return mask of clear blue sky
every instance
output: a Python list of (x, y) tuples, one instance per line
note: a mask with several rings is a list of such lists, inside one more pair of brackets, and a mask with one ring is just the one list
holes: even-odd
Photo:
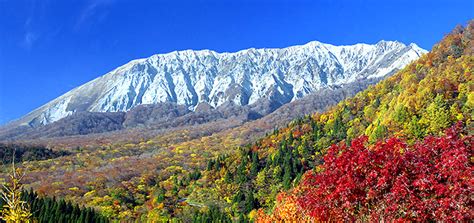
[(333, 44), (374, 43), (380, 40), (396, 40), (406, 43), (414, 42), (423, 48), (429, 49), (457, 24), (463, 24), (474, 17), (474, 1), (447, 0), (439, 1), (394, 0), (386, 1), (353, 0), (341, 1), (260, 1), (256, 0), (238, 1), (188, 1), (170, 0), (166, 1), (112, 0), (0, 0), (0, 124), (19, 117), (64, 93), (133, 59), (147, 57), (153, 54), (185, 49), (210, 49), (218, 51), (235, 51), (251, 47), (282, 47), (304, 43), (314, 40)]

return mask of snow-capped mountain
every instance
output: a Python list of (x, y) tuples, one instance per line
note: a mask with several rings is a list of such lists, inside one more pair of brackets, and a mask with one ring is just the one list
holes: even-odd
[(187, 106), (191, 111), (201, 103), (206, 103), (215, 108), (229, 102), (239, 105), (249, 105), (265, 99), (278, 104), (283, 104), (296, 100), (321, 89), (342, 85), (366, 78), (382, 77), (393, 73), (427, 52), (414, 44), (407, 46), (399, 42), (383, 41), (373, 45), (361, 44), (346, 46), (335, 46), (314, 41), (307, 44), (278, 49), (248, 49), (232, 53), (219, 53), (209, 50), (188, 50), (154, 55), (145, 59), (134, 60), (106, 74), (72, 90), (35, 110), (19, 120), (19, 124), (35, 126), (49, 124), (74, 113), (83, 111), (102, 112), (127, 111), (141, 104), (155, 104), (163, 102), (170, 102)]

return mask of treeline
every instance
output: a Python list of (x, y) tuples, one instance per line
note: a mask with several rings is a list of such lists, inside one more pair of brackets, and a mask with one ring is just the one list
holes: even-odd
[[(93, 209), (89, 208), (81, 207), (68, 201), (61, 199), (52, 198), (48, 197), (42, 197), (38, 196), (36, 192), (31, 190), (29, 191), (24, 191), (22, 194), (22, 201), (26, 202), (30, 208), (32, 215), (33, 220), (42, 223), (106, 223), (110, 221), (106, 218)], [(4, 201), (0, 199), (0, 208), (4, 207), (5, 203)]]
[(11, 144), (6, 144), (0, 143), (0, 156), (2, 163), (10, 163), (13, 161), (18, 163), (23, 161), (42, 160), (55, 158), (60, 156), (69, 155), (70, 153), (66, 151), (53, 151), (53, 150), (40, 145), (33, 145)]

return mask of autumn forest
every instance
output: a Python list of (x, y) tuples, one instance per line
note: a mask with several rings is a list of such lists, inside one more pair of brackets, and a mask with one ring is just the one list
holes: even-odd
[(368, 84), (365, 90), (349, 93), (337, 103), (288, 120), (276, 117), (277, 123), (258, 117), (243, 121), (235, 117), (166, 130), (139, 128), (109, 132), (0, 142), (0, 153), (3, 163), (1, 171), (3, 188), (1, 204), (2, 222), (287, 222), (379, 222), (383, 221), (446, 222), (471, 222), (474, 218), (474, 166), (474, 121), (474, 20), (466, 24), (457, 26), (436, 44), (430, 51), (397, 72), (375, 83)]

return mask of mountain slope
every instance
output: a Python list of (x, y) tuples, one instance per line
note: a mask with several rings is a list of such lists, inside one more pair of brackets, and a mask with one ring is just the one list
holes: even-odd
[(49, 124), (74, 113), (83, 111), (96, 112), (110, 112), (127, 111), (141, 104), (155, 104), (168, 102), (184, 105), (193, 111), (200, 104), (205, 103), (214, 108), (230, 102), (239, 105), (249, 105), (266, 100), (273, 106), (270, 110), (324, 88), (341, 85), (365, 78), (381, 77), (391, 74), (426, 52), (414, 44), (407, 46), (398, 42), (382, 41), (374, 45), (360, 44), (349, 46), (335, 46), (314, 41), (305, 45), (276, 49), (250, 49), (232, 53), (219, 53), (207, 50), (196, 51), (188, 50), (155, 55), (145, 59), (134, 60), (94, 80), (74, 89), (30, 113), (12, 124), (36, 126)]
[[(255, 210), (261, 208), (267, 211), (272, 210), (277, 199), (280, 205), (274, 210), (287, 210), (283, 214), (279, 211), (270, 216), (265, 216), (261, 211), (261, 220), (270, 222), (281, 221), (295, 221), (295, 216), (303, 217), (303, 213), (314, 211), (301, 209), (292, 199), (299, 196), (300, 189), (287, 197), (284, 193), (277, 197), (278, 192), (286, 191), (298, 184), (304, 173), (312, 170), (316, 173), (322, 170), (322, 156), (332, 144), (336, 144), (335, 148), (348, 148), (342, 146), (362, 135), (368, 135), (368, 145), (382, 145), (384, 139), (393, 136), (403, 139), (410, 145), (430, 135), (443, 135), (444, 130), (458, 122), (462, 123), (462, 135), (472, 136), (474, 129), (472, 120), (474, 107), (473, 75), (474, 67), (474, 22), (470, 21), (466, 28), (457, 28), (434, 47), (431, 52), (425, 55), (399, 72), (349, 99), (342, 101), (336, 106), (323, 113), (317, 113), (294, 121), (286, 127), (277, 130), (253, 144), (242, 149), (240, 153), (209, 160), (207, 171), (202, 172), (203, 178), (192, 185), (192, 189), (182, 189), (190, 192), (187, 199), (210, 206), (215, 205), (237, 218), (234, 213), (241, 213), (245, 216), (255, 216)], [(464, 163), (462, 165), (472, 168), (472, 164)], [(356, 188), (354, 193), (362, 192)], [(310, 186), (317, 188), (314, 182)], [(355, 203), (349, 207), (358, 207)], [(404, 209), (397, 210), (406, 213)], [(343, 200), (336, 200), (342, 204)]]

